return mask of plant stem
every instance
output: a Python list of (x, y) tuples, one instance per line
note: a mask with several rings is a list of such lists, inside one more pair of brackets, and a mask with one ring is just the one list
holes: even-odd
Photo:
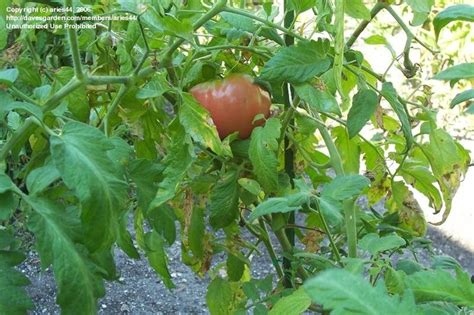
[(122, 85), (116, 95), (108, 109), (106, 114), (104, 118), (99, 126), (99, 129), (103, 123), (104, 127), (104, 131), (106, 136), (108, 137), (109, 135), (109, 121), (110, 117), (115, 110), (119, 104), (123, 96), (124, 96), (128, 89), (127, 85)]
[(281, 31), (285, 34), (289, 35), (295, 38), (304, 41), (308, 40), (306, 38), (296, 33), (295, 33), (288, 29), (272, 22), (245, 11), (240, 10), (229, 7), (225, 7), (224, 11), (247, 17), (262, 23), (268, 27), (277, 29)]
[[(17, 130), (7, 142), (3, 146), (0, 151), (0, 161), (4, 160), (7, 156), (10, 151), (14, 149), (19, 145), (27, 141), (28, 137), (35, 131), (37, 127), (31, 118), (27, 118), (21, 128)], [(58, 106), (61, 100), (73, 91), (82, 85), (83, 83), (76, 78), (73, 78), (46, 102), (42, 108), (43, 114), (54, 109)]]
[(97, 85), (116, 84), (126, 84), (130, 82), (132, 77), (128, 76), (88, 76), (85, 80), (86, 84), (93, 85)]
[[(284, 137), (283, 141), (284, 145), (284, 165), (285, 171), (289, 177), (292, 188), (294, 187), (295, 169), (294, 165), (295, 155), (294, 149), (290, 145), (290, 139), (286, 136), (286, 132), (289, 126), (294, 124), (294, 106), (292, 106), (292, 98), (293, 90), (291, 85), (285, 82), (283, 94), (287, 115), (282, 127), (282, 134)], [(292, 32), (290, 29), (294, 23), (296, 17), (294, 10), (289, 10), (288, 0), (284, 0), (284, 27)], [(292, 287), (291, 274), (291, 260), (285, 257), (283, 259), (283, 264), (285, 275), (283, 283), (285, 287), (290, 288)], [(295, 245), (295, 229), (283, 229), (291, 247), (293, 249)], [(284, 33), (284, 41), (286, 46), (290, 46), (294, 45), (295, 37), (288, 33)], [(295, 224), (295, 216), (296, 210), (289, 213), (286, 224)]]
[(393, 8), (387, 5), (385, 8), (392, 16), (400, 26), (403, 30), (407, 36), (407, 37), (412, 38), (416, 41), (431, 53), (436, 54), (437, 52), (430, 48), (430, 47), (415, 36), (406, 24), (401, 18), (393, 9)]
[[(226, 4), (228, 0), (218, 0), (207, 13), (200, 17), (193, 25), (193, 29), (194, 31), (198, 29), (202, 26), (208, 21), (221, 12), (227, 9)], [(181, 46), (185, 41), (182, 37), (173, 42), (172, 45), (168, 49), (165, 54), (161, 62), (163, 65), (163, 67), (167, 67), (170, 65), (173, 52)]]
[(27, 102), (35, 105), (40, 106), (37, 102), (25, 94), (20, 90), (15, 87), (13, 85), (9, 87), (9, 89), (12, 93), (15, 96)]
[(355, 203), (353, 199), (343, 200), (343, 206), (345, 217), (345, 221), (347, 238), (349, 253), (349, 257), (353, 258), (357, 257), (357, 225), (355, 209)]
[(319, 215), (324, 228), (325, 233), (328, 237), (333, 253), (335, 256), (337, 262), (340, 263), (341, 259), (341, 257), (338, 249), (335, 243), (327, 223), (318, 202), (316, 202), (317, 208), (317, 210), (310, 207), (310, 211), (311, 210)]
[[(82, 67), (79, 48), (76, 30), (72, 28), (68, 28), (67, 31), (70, 47), (70, 51), (72, 56), (74, 69), (76, 78), (81, 81), (83, 79), (84, 75)], [(64, 2), (66, 7), (74, 9), (72, 0), (65, 0)], [(69, 10), (65, 13), (69, 17), (73, 17), (73, 12)], [(69, 20), (67, 22), (69, 25)]]
[[(289, 253), (287, 254), (292, 254), (293, 250), (293, 247), (288, 239), (284, 229), (282, 228), (281, 228), (273, 232), (279, 241), (280, 244), (284, 252)], [(301, 266), (299, 266), (297, 271), (300, 276), (303, 280), (305, 280), (310, 277), (309, 276), (308, 272)]]
[(337, 175), (344, 175), (344, 170), (342, 160), (340, 155), (330, 134), (325, 125), (323, 124), (321, 119), (318, 113), (314, 113), (315, 117), (315, 121), (318, 122), (317, 128), (319, 131), (328, 150), (331, 164), (335, 171)]
[(377, 2), (374, 6), (371, 11), (371, 16), (370, 20), (365, 20), (361, 22), (354, 32), (347, 41), (346, 44), (346, 49), (349, 49), (355, 42), (360, 35), (370, 23), (375, 16), (384, 8), (385, 8), (386, 4), (382, 2)]
[(280, 279), (284, 278), (284, 272), (279, 263), (278, 260), (277, 256), (273, 247), (265, 224), (262, 218), (259, 218), (258, 221), (263, 233), (264, 233), (262, 242), (263, 241), (266, 248), (270, 256), (272, 263), (274, 266)]
[(253, 226), (243, 218), (242, 219), (244, 222), (246, 227), (249, 231), (252, 234), (256, 237), (261, 241), (262, 241), (271, 259), (271, 261), (280, 279), (283, 278), (284, 274), (282, 269), (279, 263), (275, 252), (270, 240), (268, 232), (263, 222), (259, 219), (259, 223), (261, 228), (262, 228), (263, 235), (257, 232)]

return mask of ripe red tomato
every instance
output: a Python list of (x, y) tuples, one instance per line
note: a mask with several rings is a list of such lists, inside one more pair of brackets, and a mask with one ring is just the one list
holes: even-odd
[(234, 132), (238, 131), (240, 139), (245, 139), (249, 137), (254, 128), (264, 123), (263, 119), (253, 122), (256, 115), (261, 114), (267, 118), (270, 113), (271, 100), (269, 94), (253, 82), (252, 78), (246, 75), (234, 74), (223, 80), (202, 83), (195, 86), (190, 90), (191, 94), (196, 98), (199, 103), (209, 111), (221, 139)]

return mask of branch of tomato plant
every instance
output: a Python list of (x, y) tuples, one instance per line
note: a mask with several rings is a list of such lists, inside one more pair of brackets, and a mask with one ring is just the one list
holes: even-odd
[[(294, 168), (295, 153), (293, 148), (290, 144), (290, 139), (286, 135), (286, 131), (290, 124), (294, 124), (294, 104), (292, 103), (294, 90), (289, 83), (284, 83), (283, 88), (284, 107), (287, 111), (287, 116), (283, 124), (282, 129), (284, 148), (284, 169), (290, 180), (291, 187), (294, 188), (295, 166)], [(294, 10), (290, 9), (288, 0), (284, 0), (284, 27), (291, 32), (296, 18)], [(283, 285), (287, 288), (291, 288), (293, 285), (291, 279), (291, 260), (283, 256), (283, 265), (285, 276), (283, 280)], [(294, 229), (290, 229), (282, 228), (292, 249), (295, 245), (295, 233)], [(284, 37), (284, 42), (286, 46), (290, 46), (294, 45), (295, 37), (285, 32)], [(295, 224), (295, 210), (289, 213), (286, 219), (286, 224)]]
[[(84, 75), (81, 62), (80, 53), (77, 36), (77, 31), (73, 28), (68, 28), (67, 33), (69, 41), (70, 50), (72, 57), (75, 75), (77, 79), (82, 80)], [(64, 0), (65, 7), (70, 8), (74, 8), (72, 0)], [(65, 14), (69, 17), (73, 17), (74, 13), (73, 10), (68, 10)], [(69, 24), (70, 22), (68, 19), (67, 23)]]
[(236, 9), (229, 7), (225, 7), (223, 11), (247, 17), (262, 23), (268, 27), (277, 29), (286, 34), (300, 40), (304, 41), (308, 40), (306, 38), (288, 29), (270, 21), (250, 13), (246, 11)]
[(244, 222), (245, 226), (249, 232), (262, 241), (271, 259), (271, 261), (277, 273), (279, 279), (282, 279), (284, 276), (283, 270), (280, 265), (274, 249), (269, 236), (268, 232), (264, 223), (260, 218), (259, 220), (259, 224), (263, 233), (260, 233), (248, 222), (241, 216), (241, 220)]
[(370, 20), (365, 20), (361, 22), (347, 41), (346, 44), (346, 49), (349, 49), (355, 42), (360, 35), (370, 23), (373, 19), (386, 5), (385, 3), (381, 2), (377, 2), (371, 10), (370, 15)]
[(262, 51), (259, 51), (259, 49), (264, 48), (266, 49), (266, 47), (259, 47), (258, 49), (253, 47), (246, 46), (240, 45), (215, 45), (217, 46), (212, 46), (208, 47), (204, 46), (199, 46), (202, 48), (206, 49), (207, 51), (218, 50), (235, 49), (240, 50), (244, 50), (252, 52), (252, 53), (260, 55), (264, 57), (269, 58), (272, 56)]
[(13, 85), (9, 87), (9, 89), (12, 93), (15, 96), (27, 102), (37, 106), (40, 107), (40, 106), (36, 101), (25, 94), (20, 90), (15, 87)]
[(391, 6), (387, 5), (386, 4), (385, 8), (396, 21), (400, 26), (408, 37), (412, 38), (431, 53), (434, 55), (438, 53), (439, 52), (435, 51), (430, 47), (414, 35), (407, 25), (406, 24), (401, 18), (393, 9)]
[[(293, 247), (288, 239), (287, 235), (284, 228), (283, 227), (273, 231), (278, 240), (281, 246), (283, 251), (291, 255), (293, 252)], [(308, 279), (309, 275), (307, 271), (301, 266), (299, 266), (297, 270), (299, 276), (304, 280)]]
[[(349, 257), (357, 258), (357, 235), (356, 228), (357, 226), (355, 210), (355, 200), (350, 199), (343, 202), (343, 207), (345, 215), (345, 220), (347, 241), (349, 249)], [(329, 152), (331, 163), (337, 175), (344, 175), (345, 173), (343, 166), (342, 160), (333, 140), (326, 127), (322, 122), (318, 112), (313, 113), (316, 123), (317, 121), (317, 127)]]
[(313, 209), (309, 204), (308, 206), (309, 210), (319, 215), (320, 218), (323, 225), (323, 227), (324, 231), (328, 238), (334, 255), (337, 263), (341, 265), (341, 257), (338, 249), (334, 241), (333, 237), (326, 220), (324, 215), (320, 207), (319, 202), (316, 197), (315, 199), (314, 197), (314, 204), (316, 205), (316, 209)]
[[(360, 134), (357, 136), (361, 139), (370, 146), (371, 146), (380, 158), (385, 161), (385, 157), (380, 153), (376, 145), (374, 144), (369, 140)], [(342, 125), (346, 127), (347, 123), (343, 120), (336, 117), (330, 114), (326, 113), (322, 113), (320, 114), (330, 119), (337, 122)], [(393, 177), (393, 175), (389, 167), (384, 162), (384, 167), (388, 173), (389, 174)]]
[[(0, 160), (3, 160), (7, 157), (8, 153), (18, 145), (22, 144), (27, 141), (27, 140), (37, 127), (33, 121), (30, 116), (30, 118), (26, 119), (24, 123), (12, 136), (3, 146), (0, 151)], [(73, 78), (65, 85), (55, 94), (49, 98), (41, 108), (43, 113), (49, 112), (58, 106), (61, 100), (83, 84), (83, 83), (76, 78)]]

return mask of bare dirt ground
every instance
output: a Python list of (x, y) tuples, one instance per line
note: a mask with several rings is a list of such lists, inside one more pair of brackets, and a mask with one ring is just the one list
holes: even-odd
[[(99, 314), (208, 314), (205, 299), (209, 277), (199, 278), (186, 266), (180, 260), (180, 245), (176, 243), (168, 249), (169, 261), (169, 266), (176, 288), (169, 292), (150, 267), (145, 258), (134, 260), (129, 258), (119, 250), (116, 251), (117, 268), (121, 275), (119, 281), (106, 283), (106, 297), (99, 302)], [(428, 237), (433, 243), (436, 254), (441, 255), (448, 255), (456, 258), (467, 271), (474, 275), (474, 244), (468, 240), (473, 234), (469, 232), (469, 228), (474, 222), (468, 218), (473, 213), (468, 211), (471, 207), (461, 208), (453, 211), (454, 221), (467, 225), (467, 229), (447, 229), (430, 227)], [(55, 303), (55, 285), (51, 270), (41, 272), (37, 255), (32, 252), (26, 262), (21, 265), (21, 269), (31, 281), (31, 285), (27, 289), (35, 304), (35, 308), (30, 314), (60, 314), (60, 309)], [(252, 259), (253, 269), (252, 273), (254, 278), (263, 278), (274, 271), (268, 256), (253, 256)], [(431, 262), (421, 256), (421, 262), (427, 265)], [(473, 180), (474, 175), (472, 170), (466, 180)], [(217, 257), (215, 264), (222, 261), (222, 257)], [(265, 254), (265, 249), (261, 247), (261, 252)], [(472, 200), (465, 205), (473, 204)], [(469, 200), (470, 196), (462, 196)], [(249, 234), (243, 236), (250, 238)], [(459, 193), (464, 194), (463, 189)], [(466, 193), (470, 190), (468, 186)]]

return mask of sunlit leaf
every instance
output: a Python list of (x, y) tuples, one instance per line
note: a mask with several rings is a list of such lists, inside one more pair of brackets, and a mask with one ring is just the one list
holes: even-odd
[(436, 15), (433, 21), (434, 28), (437, 39), (442, 28), (451, 22), (458, 20), (463, 21), (474, 22), (474, 6), (467, 4), (455, 4), (457, 5), (452, 5), (446, 8)]
[(278, 187), (278, 178), (277, 171), (278, 161), (276, 156), (276, 152), (278, 148), (278, 140), (280, 136), (280, 131), (281, 125), (279, 120), (274, 118), (270, 118), (263, 127), (258, 127), (254, 129), (251, 137), (249, 151), (249, 157), (254, 169), (255, 174), (259, 182), (266, 191), (276, 191)]

